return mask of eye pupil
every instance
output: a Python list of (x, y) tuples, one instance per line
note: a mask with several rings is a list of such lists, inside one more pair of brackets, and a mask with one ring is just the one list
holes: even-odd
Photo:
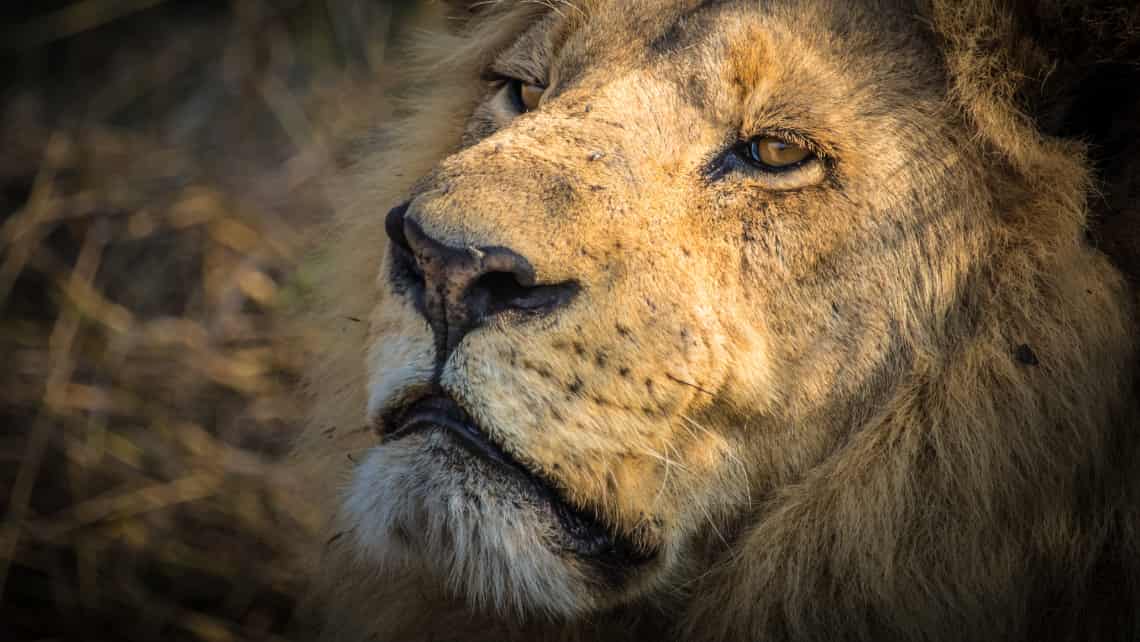
[(510, 86), (511, 91), (515, 104), (519, 111), (523, 113), (531, 111), (537, 108), (546, 90), (544, 86), (528, 83), (517, 79), (511, 81)]
[(812, 157), (812, 153), (803, 147), (771, 136), (756, 137), (749, 141), (747, 147), (747, 158), (751, 163), (765, 169), (774, 170), (789, 169), (799, 165), (808, 160)]

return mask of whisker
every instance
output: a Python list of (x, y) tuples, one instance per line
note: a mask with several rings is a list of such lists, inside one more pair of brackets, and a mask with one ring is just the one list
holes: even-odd
[(666, 373), (666, 377), (676, 383), (690, 387), (695, 389), (710, 396), (715, 396), (715, 394), (697, 384), (680, 379), (669, 373)]

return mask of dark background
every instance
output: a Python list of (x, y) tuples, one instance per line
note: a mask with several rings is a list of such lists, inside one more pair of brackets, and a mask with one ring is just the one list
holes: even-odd
[(420, 3), (364, 0), (38, 0), (0, 8), (0, 604), (0, 640), (257, 640), (302, 638), (314, 613), (304, 604), (306, 558), (322, 524), (304, 486), (283, 464), (302, 412), (294, 390), (309, 340), (289, 313), (308, 296), (308, 249), (332, 209), (322, 179), (342, 166), (350, 143), (385, 121), (384, 98), (394, 90), (405, 35), (431, 15)]

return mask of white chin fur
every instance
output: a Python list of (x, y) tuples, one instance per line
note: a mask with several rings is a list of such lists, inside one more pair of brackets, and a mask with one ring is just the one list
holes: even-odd
[[(411, 385), (429, 380), (434, 368), (434, 348), (430, 338), (395, 338), (377, 342), (369, 352), (366, 364), (369, 372), (367, 417), (374, 417), (379, 414), (384, 406), (398, 399), (400, 393)], [(385, 364), (404, 364), (393, 368)]]
[[(449, 591), (466, 599), (474, 608), (518, 615), (576, 616), (590, 608), (582, 577), (571, 560), (561, 558), (548, 545), (551, 525), (529, 508), (518, 506), (507, 493), (481, 492), (479, 486), (488, 482), (474, 466), (460, 466), (461, 470), (440, 461), (439, 451), (454, 448), (443, 434), (434, 431), (375, 448), (357, 468), (343, 500), (343, 511), (358, 553), (385, 573), (420, 567), (440, 580)], [(471, 502), (472, 495), (479, 496), (479, 502)]]

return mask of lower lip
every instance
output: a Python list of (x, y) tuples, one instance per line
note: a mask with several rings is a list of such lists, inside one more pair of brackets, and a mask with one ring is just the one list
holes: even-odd
[(435, 427), (443, 428), (449, 431), (458, 438), (459, 443), (475, 454), (484, 457), (502, 465), (513, 468), (514, 464), (510, 461), (473, 426), (467, 422), (457, 419), (437, 410), (427, 410), (416, 413), (402, 421), (401, 425), (389, 435), (387, 441), (393, 441), (412, 434)]

